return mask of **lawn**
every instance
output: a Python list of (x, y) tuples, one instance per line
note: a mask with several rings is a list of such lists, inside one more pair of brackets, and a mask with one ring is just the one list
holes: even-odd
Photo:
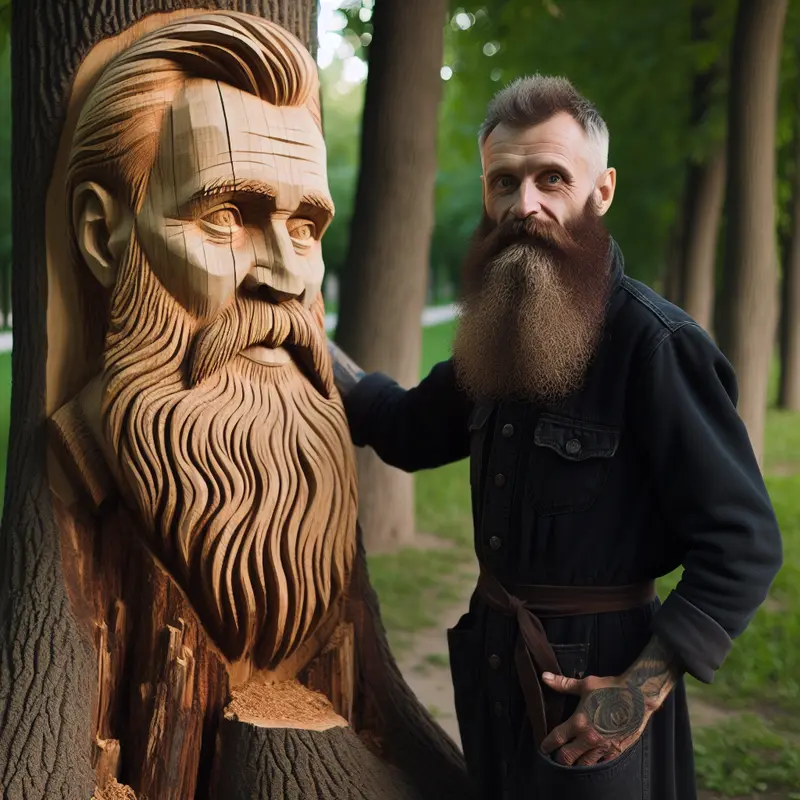
[[(800, 415), (770, 410), (767, 425), (765, 477), (784, 535), (785, 565), (772, 588), (769, 598), (739, 640), (711, 687), (689, 682), (692, 695), (734, 713), (721, 723), (698, 731), (695, 737), (699, 785), (729, 797), (781, 790), (784, 798), (800, 798)], [(444, 549), (407, 550), (369, 558), (371, 577), (380, 597), (384, 619), (394, 647), (400, 652), (417, 630), (439, 624), (439, 613), (462, 595), (474, 559), (466, 461), (419, 474), (416, 479), (417, 530), (437, 536), (450, 545)], [(10, 377), (10, 355), (3, 352), (0, 356), (0, 487), (5, 477)], [(425, 329), (422, 374), (436, 361), (447, 357), (452, 335), (452, 323)], [(662, 599), (677, 580), (677, 574), (660, 580), (659, 589)]]

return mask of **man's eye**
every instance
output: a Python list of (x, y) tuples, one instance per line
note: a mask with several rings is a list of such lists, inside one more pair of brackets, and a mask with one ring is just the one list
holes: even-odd
[(216, 209), (204, 215), (201, 219), (205, 222), (218, 227), (231, 229), (241, 227), (242, 223), (239, 210), (232, 206), (225, 207)]
[(300, 241), (307, 241), (313, 239), (315, 235), (315, 227), (313, 223), (307, 220), (297, 219), (292, 219), (287, 222), (287, 228), (291, 237)]
[(503, 175), (498, 177), (495, 182), (496, 187), (503, 190), (513, 188), (515, 181), (512, 177), (507, 175)]
[(549, 173), (546, 178), (546, 182), (550, 185), (556, 185), (562, 182), (563, 178), (559, 173)]

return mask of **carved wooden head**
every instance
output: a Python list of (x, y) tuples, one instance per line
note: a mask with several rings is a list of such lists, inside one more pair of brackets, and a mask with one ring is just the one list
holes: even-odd
[(317, 70), (312, 57), (294, 37), (275, 24), (247, 15), (222, 12), (192, 16), (143, 36), (108, 64), (81, 109), (69, 154), (66, 189), (70, 250), (80, 288), (88, 349), (97, 348), (97, 389), (82, 393), (81, 408), (124, 498), (138, 512), (153, 548), (187, 592), (213, 638), (229, 659), (249, 658), (261, 665), (276, 665), (311, 635), (346, 587), (355, 547), (356, 494), (351, 443), (326, 348), (321, 287), (323, 269), (320, 240), (333, 215), (319, 115)]

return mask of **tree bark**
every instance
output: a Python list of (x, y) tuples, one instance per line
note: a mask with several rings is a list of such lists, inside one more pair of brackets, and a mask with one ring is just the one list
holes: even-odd
[(800, 412), (800, 92), (798, 92), (793, 141), (794, 159), (794, 169), (790, 226), (784, 251), (783, 274), (781, 298), (780, 358), (780, 378), (778, 404), (780, 408)]
[[(272, 19), (309, 43), (312, 0), (39, 0), (15, 4), (13, 23), (13, 217), (15, 341), (12, 363), (13, 391), (5, 506), (0, 535), (0, 797), (10, 800), (49, 798), (85, 800), (93, 795), (98, 777), (108, 777), (102, 796), (131, 796), (131, 791), (114, 783), (123, 758), (123, 775), (135, 773), (144, 789), (139, 799), (207, 797), (215, 746), (214, 730), (226, 689), (221, 659), (196, 632), (202, 628), (173, 582), (148, 561), (138, 538), (112, 527), (111, 537), (95, 538), (98, 519), (85, 519), (85, 529), (68, 522), (50, 491), (46, 462), (47, 267), (45, 225), (46, 200), (74, 78), (82, 61), (95, 44), (128, 28), (152, 13), (185, 9), (232, 9)], [(340, 691), (335, 701), (353, 708), (355, 734), (343, 738), (343, 764), (360, 763), (349, 778), (355, 782), (372, 761), (364, 740), (371, 737), (381, 744), (372, 748), (383, 765), (395, 765), (404, 775), (395, 794), (363, 794), (371, 800), (412, 797), (404, 787), (410, 784), (421, 797), (469, 797), (470, 790), (459, 752), (418, 702), (400, 676), (388, 648), (361, 549), (348, 599), (358, 697)], [(140, 701), (129, 700), (128, 745), (102, 735), (120, 715), (120, 685)], [(269, 788), (252, 795), (245, 770), (226, 770), (228, 797), (275, 796)], [(331, 761), (293, 763), (296, 785), (307, 785), (312, 767), (342, 778)], [(84, 595), (95, 601), (111, 596), (136, 599), (134, 605), (105, 603), (99, 624)], [(318, 681), (346, 661), (328, 653), (312, 671)], [(274, 764), (261, 763), (259, 775), (276, 775)], [(203, 764), (181, 761), (190, 750)], [(141, 648), (138, 660), (131, 658), (130, 642)], [(167, 617), (180, 619), (180, 625), (162, 624)], [(155, 734), (162, 752), (151, 753)], [(82, 547), (88, 537), (98, 549)]]
[(689, 171), (694, 183), (695, 199), (693, 203), (693, 219), (688, 228), (684, 245), (683, 270), (683, 308), (704, 328), (710, 332), (712, 325), (715, 294), (716, 258), (723, 204), (726, 168), (725, 159), (725, 144), (719, 146), (706, 162)]
[[(438, 105), (441, 97), (441, 69), (446, 0), (380, 0), (375, 7), (362, 131), (361, 162), (347, 261), (341, 282), (339, 320), (335, 341), (364, 369), (388, 371), (401, 385), (410, 386), (417, 383), (421, 349), (420, 315), (425, 302), (433, 213)], [(414, 531), (413, 478), (383, 464), (370, 449), (359, 452), (359, 508), (369, 551), (411, 541)]]
[(777, 287), (775, 195), (775, 145), (778, 78), (782, 33), (788, 0), (740, 0), (732, 49), (728, 131), (728, 176), (725, 275), (719, 334), (720, 344), (735, 368), (740, 382), (739, 411), (748, 429), (755, 454), (762, 459), (768, 383), (777, 309)]
[[(688, 161), (680, 230), (680, 253), (675, 282), (678, 287), (678, 303), (708, 331), (711, 327), (713, 314), (716, 254), (724, 195), (725, 173), (725, 143), (717, 143), (705, 148), (708, 152), (699, 161), (693, 153)], [(720, 75), (721, 65), (717, 63), (694, 74), (691, 91), (690, 134), (694, 137), (700, 137), (713, 103), (713, 92)], [(703, 0), (695, 0), (691, 12), (692, 43), (707, 45), (710, 38), (710, 26), (714, 13), (713, 3)]]

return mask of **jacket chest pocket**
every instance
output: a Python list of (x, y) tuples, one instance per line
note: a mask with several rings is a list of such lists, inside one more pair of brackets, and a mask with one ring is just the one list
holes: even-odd
[(554, 515), (588, 510), (594, 504), (604, 485), (612, 459), (619, 447), (620, 429), (543, 413), (536, 425), (526, 488), (530, 501), (540, 515)]

